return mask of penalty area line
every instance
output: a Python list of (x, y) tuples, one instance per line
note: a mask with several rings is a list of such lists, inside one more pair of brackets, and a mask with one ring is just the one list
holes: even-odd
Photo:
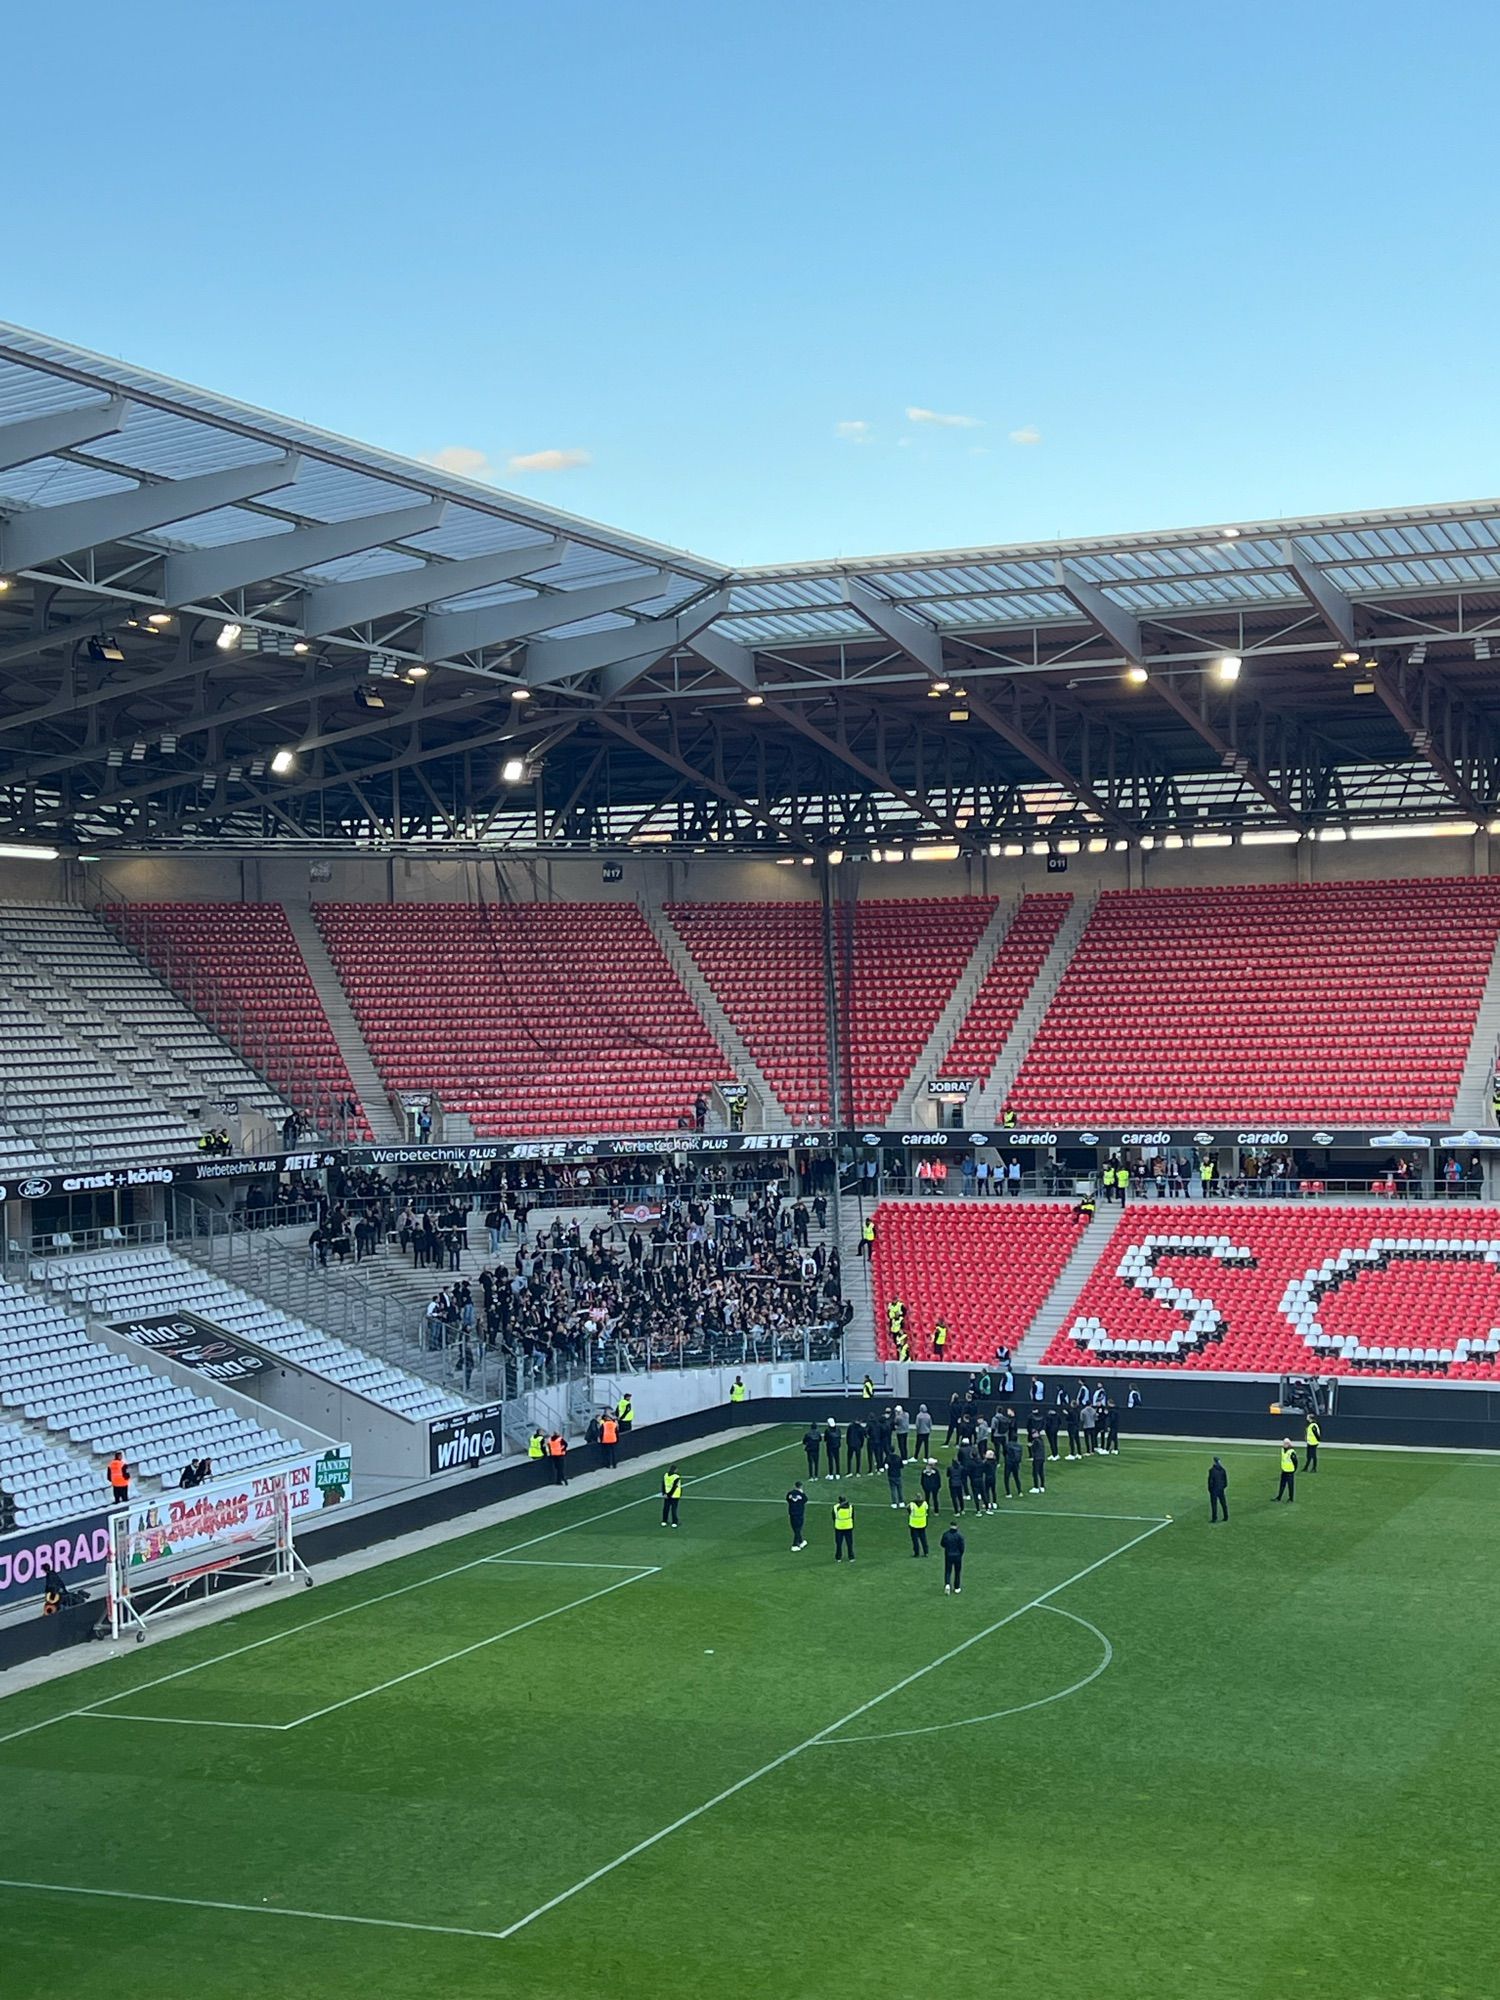
[(1156, 1535), (1171, 1522), (1163, 1518), (1134, 1537), (966, 1639), (687, 1812), (571, 1885), (497, 1933), (501, 1940), (508, 1939), (724, 1803), (863, 1717), (871, 1710), (947, 1664), (1027, 1612), (1047, 1605), (1050, 1599)]
[(500, 1938), (504, 1933), (479, 1928), (291, 1908), (269, 1904), (258, 1905), (181, 1896), (0, 1878), (0, 1888), (25, 1892), (134, 1902), (211, 1911), (314, 1920), (332, 1923), (493, 1940)]

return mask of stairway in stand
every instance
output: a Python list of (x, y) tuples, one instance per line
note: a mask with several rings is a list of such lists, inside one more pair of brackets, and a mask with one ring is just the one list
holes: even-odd
[(287, 901), (282, 905), (377, 1145), (400, 1144), (404, 1134), (309, 905)]

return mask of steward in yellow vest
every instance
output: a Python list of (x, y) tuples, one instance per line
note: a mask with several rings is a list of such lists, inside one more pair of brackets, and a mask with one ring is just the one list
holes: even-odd
[(928, 1513), (928, 1503), (925, 1497), (908, 1502), (908, 1521), (912, 1544), (912, 1557), (921, 1557), (929, 1554), (927, 1535)]

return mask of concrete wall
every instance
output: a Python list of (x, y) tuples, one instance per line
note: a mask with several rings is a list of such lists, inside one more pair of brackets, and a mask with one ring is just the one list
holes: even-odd
[[(621, 882), (605, 884), (600, 859), (489, 862), (363, 857), (330, 859), (331, 881), (312, 884), (306, 858), (145, 856), (112, 858), (104, 872), (109, 890), (130, 900), (494, 901), (503, 888), (515, 900), (633, 901), (643, 892), (655, 900), (816, 901), (819, 870), (758, 859), (710, 856), (678, 858), (642, 854), (625, 857)], [(840, 892), (867, 899), (1070, 890), (1395, 879), (1494, 873), (1490, 837), (1482, 833), (1417, 839), (1322, 841), (1216, 848), (1166, 848), (1071, 855), (1066, 875), (1048, 874), (1044, 854), (937, 864), (847, 864), (840, 872)], [(83, 865), (0, 863), (0, 898), (11, 900), (81, 900)]]

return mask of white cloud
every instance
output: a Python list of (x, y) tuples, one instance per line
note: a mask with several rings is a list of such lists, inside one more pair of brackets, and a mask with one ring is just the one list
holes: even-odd
[(1036, 427), (1028, 425), (1009, 432), (1010, 442), (1018, 446), (1033, 446), (1042, 442), (1042, 434)]
[(422, 454), (420, 462), (459, 476), (482, 480), (492, 479), (495, 471), (486, 453), (478, 448), (462, 445), (447, 445), (435, 451)]
[(968, 455), (973, 456), (985, 456), (990, 455), (990, 448), (986, 446), (970, 446), (968, 449)]
[(907, 406), (905, 414), (909, 422), (948, 428), (969, 429), (981, 427), (983, 421), (971, 415), (944, 413), (917, 406)]
[(870, 441), (872, 427), (867, 420), (842, 420), (835, 424), (835, 433), (838, 438), (854, 443), (863, 444)]
[(551, 448), (534, 452), (512, 455), (507, 461), (507, 471), (512, 472), (557, 472), (587, 465), (592, 461), (589, 451), (577, 448)]

